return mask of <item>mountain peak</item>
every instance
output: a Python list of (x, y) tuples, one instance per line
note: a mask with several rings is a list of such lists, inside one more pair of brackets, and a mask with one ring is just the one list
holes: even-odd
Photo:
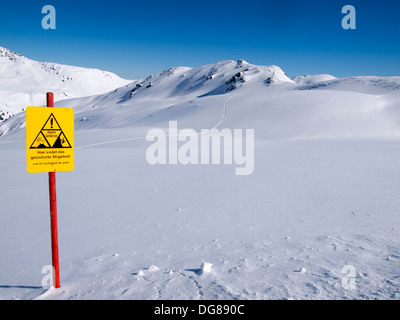
[(0, 57), (7, 58), (12, 61), (14, 61), (18, 58), (26, 58), (23, 55), (16, 53), (6, 48), (2, 47), (0, 47)]
[(125, 85), (129, 84), (132, 80), (125, 80), (110, 72), (106, 72), (101, 70), (84, 68), (45, 62), (40, 62), (29, 59), (4, 47), (0, 47), (0, 122), (5, 120), (13, 115), (22, 111), (28, 106), (33, 105), (40, 106), (45, 104), (45, 99), (44, 97), (46, 92), (54, 92), (56, 101), (69, 98), (89, 96), (105, 93)]
[(223, 60), (216, 63), (193, 68), (185, 67), (173, 67), (156, 74), (151, 75), (145, 78), (134, 81), (128, 85), (113, 92), (105, 94), (103, 98), (98, 97), (102, 102), (98, 104), (103, 106), (115, 104), (122, 105), (128, 105), (152, 101), (162, 101), (165, 99), (178, 99), (187, 100), (210, 96), (222, 95), (235, 91), (244, 89), (257, 90), (263, 90), (271, 85), (290, 84), (295, 83), (285, 75), (280, 67), (272, 65), (268, 66), (261, 66), (253, 65), (243, 60)]

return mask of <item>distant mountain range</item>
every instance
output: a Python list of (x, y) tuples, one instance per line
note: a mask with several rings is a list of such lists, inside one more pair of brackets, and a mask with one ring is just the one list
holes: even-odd
[(45, 105), (44, 93), (50, 91), (54, 93), (56, 101), (63, 99), (73, 98), (105, 93), (111, 90), (131, 82), (130, 80), (126, 80), (119, 77), (113, 73), (99, 70), (76, 67), (46, 62), (39, 62), (31, 60), (19, 54), (2, 47), (0, 47), (0, 117), (4, 120), (8, 118), (12, 115), (20, 112), (30, 105)]
[[(257, 128), (257, 133), (267, 138), (345, 137), (393, 137), (399, 134), (400, 77), (367, 76), (340, 78), (325, 74), (300, 76), (290, 79), (279, 66), (257, 66), (242, 60), (235, 61), (229, 60), (194, 68), (175, 67), (139, 80), (125, 80), (108, 72), (33, 61), (0, 47), (0, 108), (16, 114), (30, 105), (44, 105), (45, 93), (52, 90), (57, 98), (56, 107), (75, 108), (76, 128), (80, 129), (167, 126), (169, 120), (180, 120), (180, 125), (196, 129), (217, 127), (223, 125), (232, 128), (242, 127)], [(20, 113), (8, 121), (0, 123), (0, 136), (24, 126), (25, 120), (24, 113)]]

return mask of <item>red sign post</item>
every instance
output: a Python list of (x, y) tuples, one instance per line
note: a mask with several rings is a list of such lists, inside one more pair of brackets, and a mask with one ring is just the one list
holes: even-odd
[[(51, 231), (52, 260), (53, 270), (54, 274), (53, 275), (54, 280), (53, 284), (56, 289), (60, 288), (59, 260), (58, 239), (57, 207), (56, 184), (56, 172), (48, 172), (49, 180), (49, 185), (50, 207)], [(53, 93), (47, 93), (47, 108), (54, 108), (54, 97)]]
[(26, 141), (27, 171), (30, 173), (48, 173), (49, 186), (51, 232), (52, 263), (53, 271), (53, 287), (57, 289), (60, 288), (59, 255), (58, 244), (57, 207), (56, 182), (56, 172), (74, 171), (74, 112), (72, 108), (54, 108), (54, 94), (50, 92), (46, 94), (47, 107), (27, 107), (26, 112)]

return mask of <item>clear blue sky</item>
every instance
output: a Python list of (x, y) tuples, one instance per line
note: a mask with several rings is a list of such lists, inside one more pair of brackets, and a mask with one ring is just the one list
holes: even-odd
[[(229, 59), (243, 59), (254, 64), (266, 65), (273, 64), (278, 65), (291, 77), (303, 74), (328, 73), (338, 77), (358, 75), (400, 75), (400, 1), (376, 0), (232, 0), (188, 0), (184, 1), (166, 0), (97, 1), (89, 0), (11, 0), (1, 2), (0, 21), (0, 45), (35, 60), (98, 68), (114, 72), (125, 78), (136, 79), (176, 66), (194, 67)], [(357, 30), (345, 30), (341, 27), (342, 7), (349, 4), (357, 9)], [(43, 15), (40, 10), (47, 4), (55, 6), (57, 14), (57, 30), (44, 30), (41, 26)]]

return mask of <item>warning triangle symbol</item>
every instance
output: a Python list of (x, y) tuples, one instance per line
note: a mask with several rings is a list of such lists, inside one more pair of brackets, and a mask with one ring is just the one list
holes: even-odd
[(53, 114), (51, 114), (51, 115), (47, 121), (42, 129), (43, 130), (61, 130), (61, 129), (58, 123)]
[(30, 148), (31, 149), (53, 149), (68, 148), (72, 148), (71, 145), (62, 130), (54, 115), (52, 113), (45, 123), (43, 127), (35, 139)]
[(52, 148), (71, 148), (71, 146), (68, 141), (63, 132), (62, 131), (60, 135), (57, 139)]
[(39, 149), (50, 148), (50, 146), (48, 142), (45, 138), (41, 132), (40, 132), (36, 139), (35, 140), (30, 148), (31, 149)]

